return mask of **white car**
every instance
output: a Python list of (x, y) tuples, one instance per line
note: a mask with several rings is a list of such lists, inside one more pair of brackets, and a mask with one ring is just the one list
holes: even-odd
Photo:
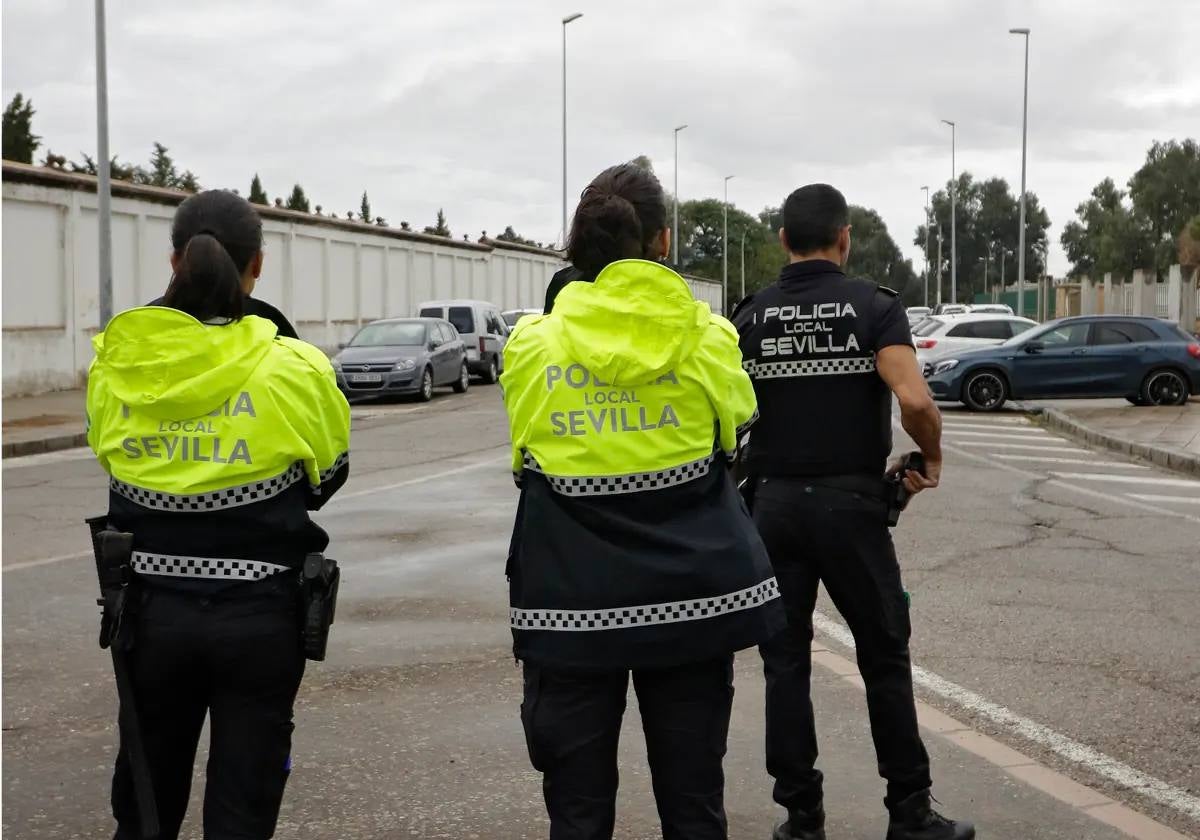
[(519, 320), (526, 315), (539, 315), (543, 314), (543, 309), (526, 308), (520, 309), (508, 310), (501, 313), (503, 320), (510, 329), (514, 328)]
[(482, 377), (487, 384), (496, 384), (503, 369), (503, 349), (510, 330), (501, 317), (500, 308), (491, 303), (477, 300), (441, 300), (421, 303), (418, 309), (418, 315), (423, 318), (434, 318), (449, 321), (455, 328), (465, 344), (469, 373)]
[(1008, 304), (974, 304), (969, 307), (970, 313), (987, 314), (999, 314), (1014, 315), (1013, 309)]
[(921, 323), (912, 333), (919, 363), (926, 374), (931, 373), (933, 361), (949, 353), (999, 344), (1037, 325), (1036, 321), (1021, 317), (1000, 314), (973, 313), (948, 316), (933, 316)]
[(967, 314), (971, 311), (967, 304), (946, 303), (936, 305), (932, 315), (939, 316), (960, 315)]
[(924, 306), (909, 306), (906, 311), (910, 327), (914, 327), (932, 314), (932, 308)]

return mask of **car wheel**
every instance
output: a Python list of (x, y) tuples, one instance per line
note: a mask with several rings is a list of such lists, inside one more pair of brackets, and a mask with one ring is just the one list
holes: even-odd
[(1125, 397), (1128, 402), (1135, 406), (1143, 407), (1149, 404), (1140, 395), (1128, 395)]
[(494, 384), (498, 381), (499, 375), (496, 358), (493, 356), (489, 361), (489, 366), (483, 378), (487, 384)]
[(428, 402), (432, 400), (434, 387), (433, 382), (433, 377), (431, 369), (425, 368), (422, 377), (420, 389), (418, 393), (418, 399), (422, 402)]
[(972, 410), (989, 412), (998, 410), (1006, 401), (1008, 397), (1008, 386), (1003, 376), (995, 370), (982, 370), (969, 375), (963, 385), (963, 403)]
[(1174, 370), (1164, 369), (1153, 371), (1148, 375), (1143, 383), (1140, 396), (1146, 405), (1163, 406), (1176, 406), (1183, 405), (1187, 402), (1189, 395), (1188, 383), (1181, 374)]
[(460, 372), (460, 376), (452, 386), (455, 393), (461, 394), (466, 393), (469, 387), (469, 370), (466, 362), (464, 361), (461, 366)]

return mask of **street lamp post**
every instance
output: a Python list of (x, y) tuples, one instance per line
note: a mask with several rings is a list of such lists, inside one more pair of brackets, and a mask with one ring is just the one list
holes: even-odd
[(674, 174), (674, 215), (672, 236), (673, 262), (677, 271), (680, 267), (679, 260), (679, 203), (678, 180), (678, 133), (687, 128), (687, 123), (674, 128), (674, 147), (675, 151)]
[(957, 287), (956, 280), (957, 274), (956, 241), (956, 166), (955, 158), (956, 150), (956, 122), (943, 119), (942, 122), (950, 126), (952, 130), (952, 175), (950, 185), (951, 217), (951, 303), (957, 303)]
[(723, 229), (723, 244), (722, 248), (723, 256), (723, 272), (722, 276), (723, 298), (723, 312), (728, 308), (728, 261), (727, 257), (728, 241), (728, 181), (735, 177), (734, 175), (729, 175), (724, 177)]
[(930, 216), (930, 201), (929, 186), (926, 185), (921, 187), (925, 194), (926, 203), (925, 207), (926, 213), (925, 238), (924, 251), (925, 264), (924, 281), (924, 306), (928, 308), (929, 304), (929, 289), (930, 269), (929, 248)]
[(942, 230), (939, 223), (937, 235), (937, 252), (938, 256), (937, 261), (937, 305), (942, 305), (942, 278), (943, 256), (942, 248), (943, 240)]
[(744, 229), (741, 239), (741, 272), (740, 295), (739, 300), (745, 300), (746, 295), (745, 278), (745, 253), (746, 229)]
[(1009, 250), (1005, 248), (1001, 248), (1001, 257), (1000, 290), (1000, 295), (1002, 296), (1006, 287), (1006, 267), (1005, 269), (1006, 260)]
[(568, 24), (582, 17), (582, 13), (574, 13), (562, 18), (562, 148), (563, 175), (562, 180), (562, 237), (565, 248), (568, 232), (568, 201), (567, 170), (567, 68), (566, 50), (567, 46), (566, 32)]
[(111, 180), (108, 135), (108, 121), (105, 0), (96, 0), (95, 7), (97, 134), (98, 214), (99, 326), (102, 331), (111, 319), (113, 314), (111, 213)]
[(1017, 314), (1024, 315), (1025, 244), (1026, 211), (1027, 112), (1028, 108), (1029, 41), (1030, 28), (1012, 28), (1009, 33), (1024, 36), (1025, 46), (1022, 141), (1021, 182), (1019, 222), (1018, 259), (1018, 282), (1017, 299), (1018, 303)]

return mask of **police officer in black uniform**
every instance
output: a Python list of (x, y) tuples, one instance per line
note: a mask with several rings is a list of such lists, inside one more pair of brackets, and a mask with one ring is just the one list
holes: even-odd
[[(887, 781), (888, 840), (968, 840), (976, 835), (971, 825), (946, 819), (931, 808), (929, 761), (917, 728), (908, 645), (910, 627), (907, 603), (888, 526), (886, 470), (912, 493), (937, 486), (941, 468), (941, 420), (918, 368), (905, 311), (896, 292), (864, 279), (851, 279), (842, 272), (850, 251), (849, 209), (841, 193), (829, 185), (815, 184), (796, 189), (785, 201), (780, 239), (790, 258), (777, 283), (742, 302), (734, 314), (745, 365), (754, 380), (761, 416), (751, 435), (746, 464), (755, 520), (769, 552), (787, 610), (789, 629), (761, 647), (767, 680), (767, 766), (776, 783), (773, 797), (788, 810), (789, 819), (776, 830), (775, 839), (825, 840), (821, 774), (814, 766), (818, 754), (810, 693), (812, 620), (819, 585), (822, 581), (855, 638), (880, 773)], [(891, 410), (893, 393), (900, 403), (902, 425), (924, 455), (923, 472), (886, 466), (892, 443)]]

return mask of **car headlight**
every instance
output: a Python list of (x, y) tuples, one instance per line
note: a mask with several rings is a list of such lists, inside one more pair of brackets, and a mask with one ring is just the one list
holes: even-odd
[(949, 371), (955, 368), (960, 362), (956, 359), (948, 359), (936, 363), (933, 368), (932, 375), (938, 375)]
[(397, 362), (394, 369), (397, 371), (410, 371), (414, 369), (416, 365), (415, 361), (411, 359), (406, 359), (399, 362)]

